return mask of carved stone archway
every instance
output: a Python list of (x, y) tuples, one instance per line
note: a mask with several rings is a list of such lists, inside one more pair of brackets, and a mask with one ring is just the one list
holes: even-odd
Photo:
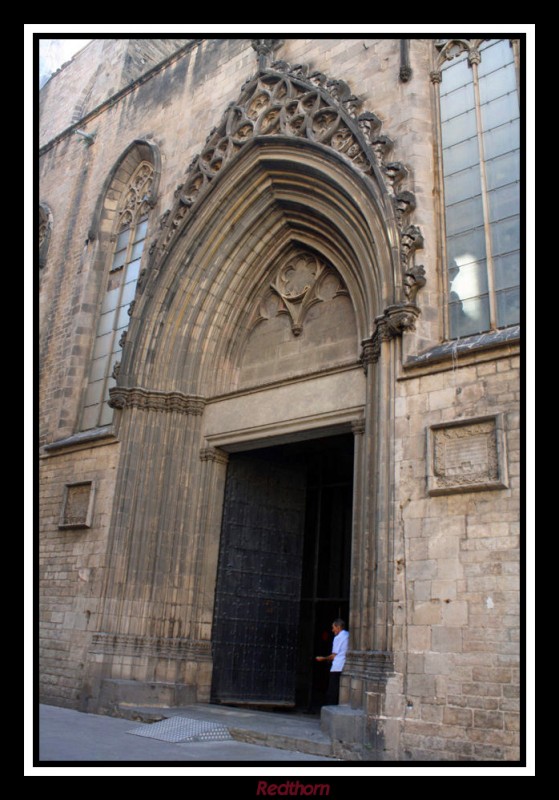
[[(294, 420), (295, 429), (334, 417), (352, 429), (356, 439), (351, 617), (352, 646), (342, 687), (342, 700), (363, 715), (372, 697), (380, 696), (392, 665), (393, 512), (392, 507), (394, 377), (398, 335), (412, 327), (419, 312), (415, 296), (425, 280), (422, 267), (414, 265), (414, 252), (422, 243), (420, 230), (408, 220), (416, 202), (409, 191), (399, 191), (406, 173), (401, 164), (385, 161), (390, 141), (379, 133), (379, 119), (369, 112), (359, 113), (359, 103), (345, 83), (279, 62), (252, 78), (208, 138), (203, 153), (192, 162), (150, 250), (151, 260), (138, 288), (116, 388), (111, 391), (121, 448), (107, 558), (104, 610), (91, 652), (98, 658), (91, 676), (93, 707), (103, 707), (103, 683), (127, 669), (131, 652), (137, 659), (134, 692), (153, 681), (174, 698), (208, 700), (211, 677), (211, 629), (222, 501), (227, 459), (225, 440), (207, 426), (212, 406), (235, 394), (240, 355), (266, 284), (282, 300), (295, 339), (302, 331), (304, 305), (314, 302), (315, 281), (328, 269), (351, 300), (357, 333), (353, 361), (343, 367), (360, 387), (359, 401), (347, 411), (341, 398), (321, 417)], [(289, 295), (285, 272), (289, 253), (313, 253), (317, 265), (311, 279)]]

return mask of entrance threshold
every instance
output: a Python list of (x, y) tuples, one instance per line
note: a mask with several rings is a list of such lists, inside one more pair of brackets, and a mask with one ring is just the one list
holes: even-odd
[(320, 718), (296, 713), (273, 712), (222, 705), (196, 704), (188, 706), (168, 708), (156, 707), (135, 707), (129, 706), (120, 708), (121, 716), (138, 721), (152, 722), (178, 716), (193, 720), (219, 723), (227, 728), (233, 739), (238, 741), (333, 759), (331, 738), (321, 731)]

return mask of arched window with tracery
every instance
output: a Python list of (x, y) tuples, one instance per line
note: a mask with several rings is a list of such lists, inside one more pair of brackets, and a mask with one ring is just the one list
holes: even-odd
[(123, 343), (123, 335), (129, 324), (129, 307), (135, 295), (147, 230), (149, 213), (152, 203), (152, 186), (154, 178), (154, 165), (143, 159), (135, 168), (120, 198), (115, 228), (111, 239), (112, 249), (109, 268), (106, 278), (84, 402), (81, 429), (86, 430), (109, 424), (112, 420), (113, 410), (108, 406), (109, 389), (116, 384), (115, 371), (119, 362)]
[(437, 101), (439, 105), (445, 222), (444, 241), (447, 268), (448, 338), (454, 339), (519, 324), (520, 318), (520, 125), (518, 94), (518, 43), (510, 40), (464, 40), (438, 41), (438, 69), (432, 75), (433, 82), (438, 84)]

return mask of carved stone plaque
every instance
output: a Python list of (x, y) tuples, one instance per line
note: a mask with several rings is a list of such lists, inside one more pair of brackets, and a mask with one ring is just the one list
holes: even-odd
[(501, 422), (499, 415), (437, 425), (428, 429), (428, 490), (431, 495), (487, 490), (507, 487), (505, 449), (505, 442)]
[(78, 483), (67, 484), (65, 488), (65, 492), (59, 524), (59, 528), (68, 529), (78, 529), (90, 527), (93, 507), (94, 491), (94, 487), (91, 481)]

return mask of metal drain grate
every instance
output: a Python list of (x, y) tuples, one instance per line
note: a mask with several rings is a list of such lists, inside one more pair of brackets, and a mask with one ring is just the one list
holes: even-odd
[(126, 732), (131, 734), (173, 743), (186, 742), (223, 741), (232, 739), (228, 729), (223, 724), (192, 719), (185, 717), (175, 716), (156, 723), (142, 725)]

